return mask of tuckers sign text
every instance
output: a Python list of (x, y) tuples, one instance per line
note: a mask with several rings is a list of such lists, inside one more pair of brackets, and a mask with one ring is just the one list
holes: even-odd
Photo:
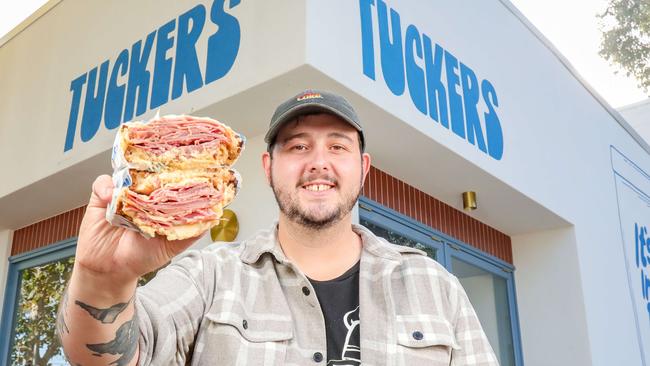
[[(123, 49), (114, 60), (107, 60), (73, 80), (70, 85), (72, 96), (64, 152), (72, 149), (76, 138), (78, 121), (81, 113), (81, 122), (79, 130), (81, 141), (86, 142), (92, 139), (99, 129), (102, 121), (107, 129), (115, 129), (121, 124), (167, 103), (170, 99), (175, 100), (185, 93), (189, 93), (198, 89), (225, 76), (232, 67), (238, 54), (241, 35), (239, 21), (224, 9), (225, 0), (214, 0), (209, 10), (201, 3), (150, 33), (142, 40), (138, 40), (129, 48)], [(204, 28), (207, 19), (219, 28), (207, 38), (207, 55), (204, 63), (199, 62), (197, 54), (197, 44)], [(229, 0), (229, 9), (235, 8), (241, 0)], [(150, 57), (153, 57), (153, 70), (147, 69)], [(118, 76), (123, 77), (128, 76), (123, 84), (118, 83)], [(168, 51), (173, 52), (174, 58), (167, 58)]]
[[(378, 29), (378, 41), (380, 66), (386, 86), (394, 95), (401, 96), (407, 89), (412, 101), (417, 110), (476, 147), (496, 160), (501, 160), (504, 148), (502, 127), (497, 113), (498, 101), (496, 91), (492, 83), (486, 79), (480, 80), (471, 68), (438, 44), (434, 44), (426, 34), (420, 32), (414, 24), (408, 24), (403, 34), (399, 13), (394, 9), (389, 9), (383, 0), (359, 0), (361, 25), (363, 72), (369, 79), (376, 80), (375, 49), (377, 45), (373, 32)], [(423, 63), (423, 67), (417, 63)]]

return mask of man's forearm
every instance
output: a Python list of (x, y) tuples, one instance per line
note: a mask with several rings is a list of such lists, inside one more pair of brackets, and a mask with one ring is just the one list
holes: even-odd
[(97, 277), (89, 273), (75, 269), (60, 306), (57, 322), (57, 329), (68, 360), (74, 365), (115, 365), (119, 366), (136, 365), (138, 360), (138, 340), (140, 334), (134, 304), (134, 297), (136, 281), (118, 285)]

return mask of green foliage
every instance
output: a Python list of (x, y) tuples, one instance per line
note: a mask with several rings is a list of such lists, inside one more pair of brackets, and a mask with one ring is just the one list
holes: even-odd
[(59, 261), (36, 267), (26, 269), (21, 272), (20, 295), (15, 325), (14, 342), (11, 357), (12, 365), (48, 365), (53, 357), (60, 354), (61, 346), (55, 331), (56, 318), (58, 306), (74, 263), (74, 256)]
[(623, 69), (627, 76), (633, 76), (638, 80), (639, 86), (647, 92), (650, 90), (650, 0), (610, 0), (607, 9), (600, 15), (601, 21), (602, 40), (599, 54), (611, 63)]
[[(57, 315), (58, 307), (70, 276), (74, 262), (74, 256), (65, 259), (21, 271), (20, 292), (14, 328), (14, 341), (11, 356), (11, 365), (35, 366), (48, 365), (58, 361), (63, 362), (64, 357), (59, 339), (56, 333)], [(139, 286), (144, 285), (156, 275), (157, 271), (152, 271), (138, 280)]]

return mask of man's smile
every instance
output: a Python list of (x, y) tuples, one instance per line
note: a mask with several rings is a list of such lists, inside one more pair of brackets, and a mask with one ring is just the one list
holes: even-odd
[(335, 184), (329, 181), (323, 180), (320, 180), (316, 181), (311, 181), (306, 183), (302, 185), (302, 188), (312, 192), (321, 192), (330, 190), (334, 188)]
[(309, 185), (304, 187), (306, 190), (318, 192), (316, 191), (323, 191), (328, 190), (333, 188), (333, 186), (326, 185), (322, 184), (315, 184), (313, 185)]

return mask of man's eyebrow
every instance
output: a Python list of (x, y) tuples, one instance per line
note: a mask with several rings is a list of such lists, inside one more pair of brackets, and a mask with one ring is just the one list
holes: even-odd
[(354, 142), (354, 140), (347, 135), (339, 132), (332, 132), (328, 134), (328, 137), (333, 137), (342, 138), (347, 140), (350, 142)]
[[(297, 133), (287, 136), (286, 138), (282, 139), (281, 143), (285, 144), (294, 139), (310, 137), (310, 134), (305, 132), (299, 132), (301, 133)], [(354, 142), (354, 140), (347, 135), (339, 132), (332, 132), (327, 135), (330, 138), (334, 137), (335, 138), (341, 138), (349, 141), (350, 142)]]
[(286, 138), (282, 139), (281, 143), (284, 144), (294, 139), (307, 137), (310, 135), (304, 132), (300, 132), (302, 133), (298, 133), (291, 135), (287, 136)]

